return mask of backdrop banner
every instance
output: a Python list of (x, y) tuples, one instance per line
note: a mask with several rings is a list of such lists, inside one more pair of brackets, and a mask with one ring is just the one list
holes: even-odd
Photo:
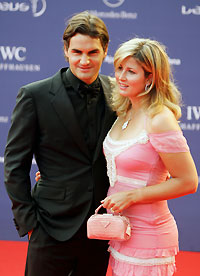
[[(200, 138), (200, 97), (199, 88), (200, 72), (199, 68), (200, 60), (200, 38), (199, 34), (200, 20), (200, 4), (199, 0), (120, 0), (87, 0), (83, 1), (77, 0), (70, 1), (64, 0), (15, 0), (0, 1), (0, 81), (1, 85), (0, 100), (0, 218), (1, 225), (0, 230), (0, 240), (26, 240), (27, 237), (20, 239), (14, 225), (10, 201), (5, 190), (3, 173), (4, 151), (12, 113), (19, 88), (25, 84), (49, 77), (54, 74), (62, 67), (68, 66), (64, 58), (63, 51), (62, 35), (66, 26), (67, 20), (74, 14), (86, 10), (102, 18), (108, 27), (110, 38), (110, 42), (108, 54), (101, 68), (101, 73), (114, 76), (113, 57), (118, 45), (135, 36), (155, 39), (166, 45), (175, 80), (183, 95), (183, 114), (180, 125), (187, 140), (199, 172), (200, 164), (199, 144)], [(200, 231), (200, 195), (199, 191), (195, 194), (168, 201), (170, 208), (177, 222), (179, 230), (180, 249), (188, 251), (200, 251), (199, 235)], [(33, 158), (33, 163), (31, 173), (32, 185), (34, 185), (34, 177), (37, 167)]]

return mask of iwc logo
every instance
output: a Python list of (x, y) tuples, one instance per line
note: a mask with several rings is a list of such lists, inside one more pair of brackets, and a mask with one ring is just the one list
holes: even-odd
[(115, 8), (121, 6), (125, 0), (103, 0), (104, 4), (108, 6), (108, 7)]

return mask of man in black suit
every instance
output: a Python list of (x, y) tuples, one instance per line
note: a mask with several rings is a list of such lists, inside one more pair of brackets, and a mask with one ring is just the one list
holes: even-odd
[[(12, 122), (8, 137), (5, 153), (5, 183), (7, 191), (12, 203), (15, 225), (21, 237), (29, 233), (29, 242), (25, 276), (51, 276), (55, 275), (62, 276), (105, 276), (108, 262), (107, 241), (87, 240), (86, 231), (86, 221), (105, 197), (109, 184), (106, 172), (106, 164), (102, 149), (102, 143), (115, 118), (115, 114), (109, 106), (111, 87), (111, 80), (107, 77), (99, 74), (99, 70), (107, 52), (109, 37), (106, 27), (102, 20), (86, 11), (72, 17), (69, 21), (63, 36), (65, 56), (69, 62), (69, 68), (63, 68), (53, 76), (47, 79), (32, 83), (21, 88), (17, 97), (17, 102), (12, 117)], [(30, 172), (33, 154), (42, 176), (31, 191)]]

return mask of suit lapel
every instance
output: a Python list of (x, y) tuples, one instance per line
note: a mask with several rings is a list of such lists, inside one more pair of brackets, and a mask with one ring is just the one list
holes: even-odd
[(111, 85), (108, 80), (108, 77), (101, 75), (100, 74), (100, 78), (103, 89), (105, 100), (105, 112), (103, 121), (99, 138), (95, 152), (93, 161), (95, 162), (98, 157), (99, 153), (99, 152), (103, 150), (103, 142), (114, 121), (116, 118), (115, 112), (113, 112), (110, 106), (111, 106)]
[(54, 109), (64, 126), (71, 135), (81, 150), (82, 151), (89, 156), (89, 152), (86, 145), (80, 126), (78, 122), (71, 102), (65, 88), (62, 82), (61, 76), (61, 72), (58, 72), (53, 79), (50, 93), (54, 95), (53, 99), (52, 100), (52, 105)]

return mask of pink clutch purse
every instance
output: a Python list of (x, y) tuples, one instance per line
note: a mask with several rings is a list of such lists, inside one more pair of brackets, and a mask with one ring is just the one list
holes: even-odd
[(89, 239), (111, 240), (118, 240), (122, 241), (127, 240), (131, 237), (131, 229), (130, 222), (128, 218), (119, 214), (98, 214), (99, 209), (103, 206), (101, 205), (95, 210), (95, 214), (90, 217), (87, 222), (87, 235)]

